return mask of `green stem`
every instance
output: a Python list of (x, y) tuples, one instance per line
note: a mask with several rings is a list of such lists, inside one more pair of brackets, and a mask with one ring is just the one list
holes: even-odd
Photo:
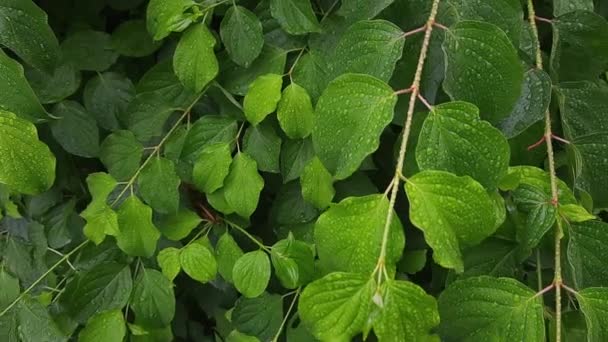
[(285, 325), (294, 306), (300, 293), (301, 288), (298, 288), (295, 293), (294, 297), (282, 322), (275, 336), (272, 340), (272, 342), (277, 342)]
[(268, 253), (270, 253), (271, 249), (267, 246), (260, 242), (254, 237), (246, 231), (246, 230), (235, 223), (228, 220), (228, 219), (224, 218), (223, 220), (227, 223), (233, 228), (238, 230), (239, 231), (262, 249)]

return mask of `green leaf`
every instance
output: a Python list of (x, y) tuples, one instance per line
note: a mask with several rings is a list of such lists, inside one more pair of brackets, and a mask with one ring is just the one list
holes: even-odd
[[(508, 173), (499, 184), (499, 188), (504, 191), (515, 189), (522, 184), (526, 184), (541, 189), (549, 198), (551, 195), (551, 191), (550, 178), (549, 174), (545, 171), (536, 167), (525, 165), (527, 166), (518, 166), (510, 167)], [(566, 183), (559, 179), (557, 179), (559, 204), (576, 204), (577, 201)]]
[(233, 282), (233, 271), (234, 265), (239, 258), (243, 256), (244, 253), (230, 234), (226, 232), (219, 239), (216, 245), (216, 256), (218, 272), (227, 281), (231, 283)]
[(157, 270), (142, 268), (135, 282), (131, 299), (131, 307), (135, 315), (135, 319), (138, 325), (141, 325), (147, 328), (160, 328), (168, 326), (171, 322), (175, 314), (175, 296), (172, 283), (161, 273)]
[(22, 118), (35, 122), (44, 121), (47, 117), (47, 113), (40, 103), (34, 92), (25, 78), (24, 74), (24, 70), (22, 66), (14, 60), (10, 58), (2, 51), (0, 51), (0, 109), (2, 109), (13, 112)]
[(373, 18), (394, 2), (396, 0), (379, 0), (375, 1), (361, 0), (343, 0), (341, 5), (337, 12), (338, 15), (343, 16), (351, 20), (358, 20), (369, 19)]
[(168, 36), (171, 32), (183, 30), (191, 24), (195, 18), (185, 14), (184, 12), (197, 5), (193, 0), (178, 0), (174, 1), (156, 0), (151, 0), (147, 7), (146, 16), (146, 21), (148, 32), (153, 36), (154, 40), (160, 40)]
[(289, 234), (288, 238), (279, 241), (272, 246), (271, 253), (271, 260), (277, 276), (284, 287), (293, 289), (311, 282), (314, 276), (314, 247), (302, 241), (295, 240), (293, 235)]
[(69, 282), (65, 289), (64, 296), (61, 296), (59, 302), (64, 306), (71, 317), (78, 322), (83, 323), (96, 314), (107, 310), (122, 309), (127, 303), (131, 293), (132, 285), (131, 273), (128, 265), (113, 263), (100, 264), (83, 273), (79, 273), (75, 278)]
[(184, 239), (192, 232), (192, 230), (198, 226), (202, 220), (197, 213), (188, 209), (182, 208), (177, 212), (163, 217), (158, 223), (158, 228), (164, 236), (170, 240), (177, 241)]
[(556, 17), (560, 16), (563, 14), (579, 10), (592, 11), (594, 10), (593, 0), (553, 0), (553, 15)]
[(235, 327), (240, 332), (252, 336), (256, 336), (261, 341), (270, 341), (279, 330), (283, 319), (283, 300), (280, 295), (264, 293), (260, 297), (254, 298), (249, 298), (241, 297), (237, 302), (232, 313), (232, 321)]
[(64, 62), (47, 72), (31, 67), (25, 67), (25, 75), (30, 85), (42, 104), (46, 104), (57, 103), (74, 94), (79, 89), (81, 82), (81, 74), (72, 64)]
[(177, 110), (171, 103), (155, 92), (147, 92), (136, 95), (134, 99), (130, 102), (126, 110), (121, 119), (125, 126), (132, 131), (139, 141), (144, 142), (148, 141), (152, 138), (163, 135), (167, 120)]
[(107, 72), (95, 76), (88, 81), (84, 89), (83, 100), (88, 112), (94, 115), (99, 125), (106, 130), (114, 131), (120, 128), (118, 120), (125, 112), (129, 103), (135, 95), (135, 90), (133, 84), (130, 79), (120, 74), (112, 72)]
[(182, 152), (182, 158), (189, 161), (196, 162), (201, 152), (209, 145), (216, 143), (225, 143), (232, 147), (237, 133), (238, 125), (237, 121), (232, 118), (225, 117), (214, 115), (203, 116), (203, 117), (195, 122), (190, 129), (186, 138)]
[(156, 250), (157, 242), (161, 234), (152, 222), (152, 209), (139, 200), (136, 196), (129, 196), (120, 206), (117, 213), (120, 232), (116, 237), (117, 243), (121, 250), (128, 255), (135, 256), (139, 256), (148, 258), (152, 256)]
[(268, 285), (271, 273), (270, 261), (267, 254), (260, 250), (249, 252), (243, 255), (235, 262), (232, 273), (234, 284), (237, 290), (246, 297), (251, 298), (257, 297), (262, 294)]
[(542, 296), (535, 296), (534, 292), (514, 279), (482, 276), (455, 282), (446, 289), (439, 297), (439, 310), (441, 318), (440, 333), (442, 337), (452, 340), (490, 340), (494, 339), (508, 341), (516, 340), (521, 341), (545, 341), (545, 332)]
[(256, 125), (263, 121), (266, 116), (276, 110), (278, 102), (281, 98), (282, 76), (275, 74), (266, 74), (258, 77), (251, 84), (244, 100), (244, 112), (247, 119), (251, 124)]
[(87, 323), (83, 330), (79, 334), (79, 341), (86, 342), (120, 341), (122, 341), (126, 335), (126, 326), (124, 316), (122, 312), (117, 310), (103, 312), (92, 317)]
[(345, 179), (356, 171), (366, 157), (378, 148), (380, 135), (386, 126), (391, 122), (397, 97), (389, 86), (383, 82), (371, 76), (359, 74), (346, 74), (332, 81), (321, 96), (316, 106), (314, 125), (312, 136), (313, 144), (318, 157), (337, 180)]
[(575, 204), (567, 204), (565, 205), (560, 205), (558, 208), (559, 214), (569, 222), (582, 222), (595, 219), (597, 218), (586, 210), (583, 206)]
[(416, 149), (416, 160), (421, 170), (438, 170), (447, 171), (460, 176), (468, 175), (489, 189), (495, 188), (498, 182), (506, 175), (509, 164), (510, 154), (508, 142), (499, 130), (495, 128), (486, 121), (480, 120), (478, 108), (471, 104), (464, 102), (451, 102), (433, 107), (426, 119), (421, 131)]
[(451, 2), (457, 11), (460, 20), (472, 20), (488, 22), (495, 25), (505, 32), (516, 47), (518, 45), (522, 24), (523, 12), (521, 2), (517, 0), (452, 0)]
[(489, 23), (472, 21), (461, 21), (449, 29), (445, 37), (444, 48), (447, 62), (444, 89), (453, 100), (460, 100), (473, 103), (479, 108), (483, 119), (495, 125), (506, 117), (513, 109), (520, 95), (523, 81), (523, 70), (516, 50), (505, 33), (497, 27)]
[(436, 339), (436, 335), (431, 335), (431, 330), (439, 324), (439, 315), (435, 298), (425, 293), (423, 289), (412, 283), (406, 281), (393, 280), (385, 282), (381, 288), (382, 294), (382, 303), (379, 314), (373, 324), (374, 331), (379, 340), (411, 341)]
[(55, 180), (55, 172), (56, 160), (47, 145), (39, 140), (36, 128), (33, 124), (18, 117), (14, 114), (0, 109), (0, 182), (9, 186), (12, 190), (26, 194), (37, 194), (48, 190), (53, 184)]
[(151, 160), (142, 171), (138, 178), (139, 192), (146, 203), (147, 203), (156, 211), (160, 213), (173, 213), (177, 212), (179, 205), (179, 193), (178, 188), (181, 182), (176, 172), (174, 163), (170, 160), (159, 157)]
[(102, 141), (100, 153), (100, 159), (106, 167), (111, 175), (119, 181), (129, 180), (139, 168), (144, 148), (142, 144), (138, 141), (132, 132), (124, 130), (113, 132)]
[(159, 62), (147, 71), (138, 82), (136, 86), (136, 94), (153, 93), (159, 98), (156, 102), (167, 104), (175, 108), (186, 108), (196, 99), (197, 95), (191, 91), (185, 88), (176, 75), (173, 66), (173, 60), (168, 58), (167, 60)]
[(254, 13), (241, 6), (233, 6), (229, 8), (221, 22), (220, 27), (220, 35), (228, 53), (233, 61), (240, 66), (247, 67), (258, 57), (262, 50), (264, 44), (264, 40), (261, 23)]
[(595, 13), (586, 11), (574, 11), (562, 15), (553, 20), (553, 43), (550, 62), (553, 79), (561, 81), (594, 80), (608, 68), (608, 23), (606, 19)]
[(520, 249), (517, 243), (500, 238), (496, 238), (490, 237), (478, 245), (464, 250), (463, 252), (465, 273), (459, 275), (459, 279), (482, 275), (487, 275), (497, 277), (514, 277), (519, 270), (519, 260), (516, 254)]
[(305, 138), (312, 132), (314, 115), (311, 99), (305, 88), (302, 87), (295, 83), (292, 83), (284, 89), (277, 110), (277, 117), (281, 127), (288, 137), (295, 139), (300, 139)]
[(310, 0), (270, 0), (271, 15), (277, 20), (281, 26), (287, 33), (295, 35), (305, 34), (311, 32), (319, 32), (320, 28), (319, 24), (311, 5)]
[(57, 63), (59, 55), (59, 46), (56, 38), (50, 26), (48, 25), (47, 14), (41, 9), (31, 0), (3, 0), (0, 4), (0, 44), (10, 49), (29, 64), (41, 70), (49, 71), (54, 69)]
[(285, 140), (281, 147), (280, 162), (280, 169), (284, 184), (296, 179), (300, 177), (305, 167), (314, 156), (314, 151), (311, 139), (298, 140)]
[(209, 194), (212, 193), (222, 187), (225, 179), (228, 175), (232, 159), (231, 150), (229, 145), (225, 143), (217, 143), (215, 144), (207, 145), (200, 153), (194, 166), (192, 175), (194, 184), (199, 191)]
[(225, 194), (225, 188), (221, 188), (214, 192), (210, 194), (206, 194), (207, 200), (212, 207), (223, 214), (228, 215), (235, 213), (235, 209), (231, 207), (231, 205), (227, 202)]
[(172, 247), (167, 247), (159, 252), (157, 256), (157, 261), (162, 271), (162, 274), (166, 276), (172, 282), (178, 274), (179, 274), (181, 270), (180, 257), (180, 250), (176, 248)]
[(19, 323), (18, 330), (22, 342), (36, 342), (40, 341), (59, 342), (67, 341), (68, 337), (60, 329), (47, 309), (38, 301), (30, 297), (26, 297), (19, 302), (17, 315)]
[(1, 267), (0, 272), (0, 286), (3, 290), (0, 294), (0, 309), (3, 310), (9, 305), (18, 297), (20, 293), (20, 289), (19, 280), (13, 277)]
[(105, 32), (90, 30), (83, 30), (71, 34), (62, 42), (61, 47), (64, 58), (75, 66), (77, 70), (92, 71), (102, 72), (106, 70), (115, 63), (119, 55), (112, 47), (111, 36)]
[(514, 202), (519, 210), (525, 213), (525, 222), (517, 227), (517, 240), (524, 251), (530, 251), (539, 244), (542, 238), (550, 229), (554, 224), (557, 217), (557, 210), (551, 203), (551, 198), (542, 192), (542, 190), (533, 186), (522, 184), (512, 193)]
[(488, 194), (482, 186), (470, 177), (466, 176), (460, 177), (444, 171), (434, 171), (428, 170), (419, 173), (408, 179), (405, 186), (410, 205), (410, 219), (413, 224), (424, 232), (426, 242), (432, 247), (434, 252), (433, 257), (438, 264), (446, 268), (452, 268), (460, 273), (464, 271), (461, 249), (476, 245), (493, 233), (496, 229), (495, 222), (494, 205)]
[(549, 107), (551, 100), (551, 92), (552, 86), (550, 77), (544, 71), (537, 69), (531, 69), (524, 74), (524, 79), (520, 96), (511, 113), (506, 117), (497, 123), (497, 127), (504, 133), (507, 138), (512, 138), (523, 132), (535, 123), (542, 120)]
[(307, 165), (304, 169), (301, 178), (302, 194), (304, 199), (314, 205), (316, 208), (323, 209), (329, 206), (335, 194), (335, 190), (333, 186), (333, 177), (317, 157), (314, 157)]
[(180, 264), (183, 270), (193, 279), (202, 283), (206, 283), (214, 279), (215, 279), (217, 271), (217, 263), (214, 255), (209, 249), (201, 244), (195, 242), (190, 244), (183, 248), (180, 254)]
[(224, 182), (224, 194), (227, 204), (234, 209), (237, 214), (245, 218), (249, 218), (256, 208), (259, 200), (260, 194), (264, 186), (264, 180), (259, 174), (257, 170), (257, 163), (246, 153), (240, 152), (234, 158), (230, 167), (230, 171)]
[(113, 49), (121, 55), (131, 57), (142, 57), (147, 56), (155, 52), (162, 45), (160, 42), (154, 41), (147, 31), (145, 20), (131, 20), (121, 23), (113, 32), (111, 38), (111, 44)]
[(359, 333), (370, 318), (372, 299), (376, 286), (373, 279), (366, 275), (350, 273), (335, 272), (315, 281), (307, 286), (302, 293), (298, 307), (298, 311), (302, 320), (310, 329), (312, 333), (317, 339), (325, 341), (347, 341)]
[(576, 288), (581, 289), (591, 287), (607, 286), (608, 282), (608, 270), (603, 266), (608, 258), (608, 251), (605, 246), (608, 242), (608, 224), (596, 220), (577, 223), (571, 223), (567, 225), (570, 239), (568, 244), (567, 257), (572, 270), (573, 280)]
[(173, 65), (177, 76), (186, 88), (196, 93), (200, 93), (208, 83), (212, 81), (217, 75), (219, 71), (218, 62), (214, 53), (214, 47), (216, 43), (215, 37), (203, 23), (197, 23), (187, 30), (182, 36), (177, 46), (173, 60)]
[(92, 198), (91, 202), (81, 214), (81, 215), (87, 222), (83, 229), (84, 235), (93, 242), (98, 245), (104, 240), (106, 235), (111, 235), (115, 236), (119, 234), (118, 218), (116, 213), (107, 203), (107, 199), (111, 192), (115, 189), (117, 182), (113, 177), (105, 173), (93, 173), (88, 176), (86, 181)]
[[(377, 194), (361, 197), (350, 197), (343, 200), (339, 204), (334, 204), (318, 218), (314, 230), (314, 239), (322, 268), (331, 271), (353, 272), (369, 274), (374, 270), (381, 248), (385, 223), (389, 206), (389, 201), (384, 195)], [(393, 267), (401, 257), (405, 241), (403, 230), (400, 220), (394, 215), (390, 228), (386, 258), (386, 264), (389, 270)]]
[(252, 157), (256, 161), (258, 169), (262, 171), (275, 173), (279, 173), (279, 160), (282, 140), (277, 134), (274, 127), (270, 121), (265, 121), (255, 126), (250, 126), (245, 133), (243, 140), (243, 151)]
[(55, 106), (52, 114), (60, 119), (52, 121), (50, 125), (53, 136), (60, 145), (68, 152), (75, 155), (88, 158), (96, 157), (99, 153), (100, 146), (99, 135), (99, 130), (95, 119), (83, 106), (76, 102), (72, 101), (63, 101)]
[(597, 288), (587, 288), (577, 293), (576, 294), (576, 298), (585, 317), (587, 328), (587, 341), (602, 341), (608, 339), (608, 331), (607, 326), (608, 322), (606, 314), (608, 310), (608, 289), (596, 287)]

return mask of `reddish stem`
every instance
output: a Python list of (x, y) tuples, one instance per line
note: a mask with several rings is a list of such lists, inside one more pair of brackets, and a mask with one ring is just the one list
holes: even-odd
[(429, 110), (430, 111), (432, 110), (432, 106), (419, 92), (418, 97), (418, 98)]
[(418, 33), (423, 32), (426, 30), (426, 25), (423, 26), (410, 31), (406, 32), (402, 35), (405, 39), (406, 38), (410, 36)]
[(539, 16), (535, 16), (535, 19), (539, 21), (548, 23), (552, 24), (554, 22), (550, 19), (544, 18)]
[(529, 146), (528, 146), (527, 150), (530, 151), (536, 148), (545, 142), (546, 137), (543, 135), (540, 140), (533, 144)]

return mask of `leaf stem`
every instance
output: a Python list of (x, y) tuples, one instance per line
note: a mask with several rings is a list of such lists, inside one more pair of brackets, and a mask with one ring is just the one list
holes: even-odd
[(18, 303), (41, 282), (51, 273), (59, 266), (66, 261), (74, 254), (86, 245), (90, 240), (86, 240), (66, 254), (59, 260), (54, 264), (43, 274), (37, 279), (26, 289), (9, 305), (0, 313), (0, 317), (4, 316), (6, 313)]
[(420, 87), (421, 79), (433, 29), (438, 10), (440, 0), (433, 0), (431, 10), (425, 28), (425, 33), (413, 82), (412, 82), (409, 102), (399, 154), (396, 168), (391, 185), (389, 205), (384, 227), (382, 243), (380, 253), (375, 270), (378, 274), (378, 287), (382, 282), (382, 277), (387, 275), (385, 264), (390, 227), (392, 222), (396, 200), (401, 179), (400, 176), (404, 163), (408, 139), (411, 131), (412, 121), (416, 101), (420, 92)]
[(275, 336), (272, 340), (272, 342), (277, 342), (285, 325), (294, 306), (299, 296), (301, 288), (298, 288), (295, 292), (294, 298), (293, 298), (291, 303), (285, 316)]
[(271, 253), (271, 249), (270, 248), (259, 241), (249, 233), (246, 230), (235, 223), (225, 218), (222, 219), (227, 223), (233, 228), (238, 230), (239, 231), (260, 247), (262, 249), (268, 253)]

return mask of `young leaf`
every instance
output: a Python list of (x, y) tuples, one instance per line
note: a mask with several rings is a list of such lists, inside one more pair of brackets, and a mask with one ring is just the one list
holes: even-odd
[(260, 250), (249, 252), (242, 256), (235, 262), (232, 273), (233, 278), (236, 289), (246, 297), (251, 298), (257, 297), (262, 294), (268, 285), (271, 273), (270, 261), (267, 254)]
[(510, 152), (508, 142), (499, 130), (495, 128), (486, 121), (480, 120), (478, 108), (471, 104), (464, 102), (451, 102), (433, 107), (426, 119), (422, 128), (416, 148), (416, 160), (421, 170), (441, 170), (450, 172), (460, 176), (468, 175), (489, 189), (495, 188), (500, 180), (506, 175), (509, 164)]
[(131, 298), (131, 307), (134, 313), (137, 324), (149, 328), (160, 328), (168, 326), (171, 322), (175, 314), (175, 296), (172, 283), (163, 274), (156, 270), (148, 269), (142, 267), (134, 286)]
[(263, 121), (266, 116), (276, 110), (278, 102), (281, 98), (282, 76), (275, 74), (266, 74), (256, 78), (254, 82), (250, 85), (249, 89), (245, 97), (243, 106), (245, 115), (247, 119), (251, 124), (256, 125)]
[(215, 278), (217, 271), (217, 262), (212, 252), (206, 247), (201, 244), (194, 242), (183, 248), (179, 257), (181, 267), (191, 278), (202, 283), (207, 283)]
[(304, 242), (293, 239), (295, 238), (290, 234), (287, 239), (280, 240), (272, 247), (271, 254), (271, 260), (277, 276), (284, 287), (293, 289), (306, 284), (313, 280), (314, 272), (314, 250), (312, 246)]
[(577, 289), (581, 289), (591, 287), (605, 286), (608, 282), (608, 270), (602, 266), (608, 259), (608, 249), (605, 248), (608, 243), (608, 224), (600, 221), (585, 221), (587, 222), (572, 223), (567, 226), (569, 231), (570, 240), (568, 246), (567, 257), (572, 270), (573, 281)]
[(444, 48), (447, 63), (444, 89), (453, 100), (460, 100), (474, 103), (480, 110), (482, 119), (486, 120), (493, 124), (497, 124), (511, 112), (520, 95), (523, 79), (523, 70), (516, 50), (504, 32), (497, 27), (489, 23), (473, 21), (461, 21), (450, 29), (445, 39)]
[(100, 159), (113, 177), (120, 181), (127, 180), (132, 177), (140, 166), (140, 162), (143, 155), (144, 147), (135, 137), (131, 131), (122, 130), (113, 133), (106, 137), (101, 146)]
[(115, 29), (111, 37), (111, 44), (114, 50), (123, 56), (134, 57), (141, 57), (148, 56), (161, 47), (161, 43), (157, 41), (154, 41), (147, 31), (146, 24), (143, 20), (132, 20), (124, 22)]
[(461, 251), (462, 248), (476, 245), (494, 232), (496, 228), (495, 223), (494, 205), (488, 194), (482, 186), (471, 178), (467, 176), (460, 177), (444, 171), (429, 171), (420, 172), (407, 180), (405, 187), (410, 205), (410, 219), (414, 225), (424, 232), (426, 242), (433, 248), (435, 261), (443, 267), (452, 268), (460, 273), (464, 270)]
[(442, 319), (440, 327), (440, 334), (445, 338), (459, 340), (486, 340), (497, 339), (507, 341), (513, 340), (536, 341), (545, 341), (545, 331), (542, 298), (522, 284), (512, 278), (497, 278), (482, 276), (455, 282), (446, 289), (439, 297), (439, 312)]
[(606, 317), (606, 313), (608, 310), (608, 289), (604, 288), (597, 287), (593, 288), (587, 288), (577, 293), (576, 296), (577, 300), (584, 315), (587, 327), (587, 341), (602, 341), (608, 339), (608, 331), (607, 327), (608, 321)]
[(233, 6), (228, 9), (222, 21), (220, 27), (220, 35), (228, 53), (233, 61), (240, 66), (247, 67), (258, 57), (262, 50), (264, 43), (262, 24), (255, 14), (241, 6)]
[(10, 58), (2, 51), (0, 51), (0, 101), (2, 109), (16, 114), (21, 118), (34, 122), (39, 122), (47, 119), (47, 113), (40, 103), (34, 92), (25, 78), (23, 67), (14, 60)]
[(314, 205), (316, 208), (323, 209), (329, 206), (335, 194), (335, 190), (333, 186), (333, 177), (317, 157), (314, 157), (307, 165), (304, 169), (301, 178), (302, 194), (304, 199)]
[(86, 237), (98, 245), (104, 240), (106, 235), (111, 235), (115, 236), (120, 233), (117, 215), (107, 203), (107, 199), (110, 194), (115, 188), (117, 184), (116, 180), (111, 176), (105, 173), (93, 173), (88, 176), (86, 181), (92, 198), (91, 202), (81, 214), (81, 215), (87, 222), (82, 231)]
[(152, 222), (152, 209), (143, 203), (135, 196), (129, 196), (121, 205), (118, 210), (118, 221), (120, 232), (116, 237), (117, 243), (121, 250), (128, 255), (135, 256), (139, 256), (148, 258), (152, 256), (156, 250), (157, 242), (161, 234)]
[(225, 179), (229, 172), (230, 166), (232, 162), (231, 150), (229, 145), (225, 143), (217, 143), (215, 144), (207, 145), (201, 152), (194, 166), (192, 175), (194, 183), (198, 190), (208, 194), (212, 193), (222, 187)]
[(239, 258), (243, 256), (244, 253), (230, 234), (226, 232), (221, 236), (216, 245), (216, 256), (218, 272), (227, 281), (231, 283), (233, 282), (233, 271), (234, 265)]
[(296, 35), (309, 33), (310, 32), (320, 32), (320, 27), (309, 0), (270, 0), (270, 7), (272, 15), (279, 23), (284, 30), (290, 34)]
[(295, 83), (292, 83), (284, 89), (277, 110), (277, 117), (281, 127), (288, 137), (295, 139), (300, 139), (305, 138), (312, 132), (314, 115), (311, 99), (305, 88), (302, 87)]
[(147, 7), (146, 18), (147, 29), (154, 39), (155, 40), (160, 40), (168, 36), (171, 32), (183, 30), (191, 24), (195, 18), (185, 14), (184, 12), (197, 5), (193, 0), (177, 0), (173, 1), (157, 0), (151, 0)]
[(230, 171), (225, 180), (223, 189), (226, 202), (230, 207), (234, 209), (237, 214), (245, 218), (249, 218), (253, 213), (257, 207), (261, 191), (264, 186), (264, 181), (257, 171), (257, 163), (246, 153), (240, 152), (235, 157), (230, 167)]
[(261, 341), (270, 341), (280, 329), (281, 322), (283, 319), (283, 301), (281, 296), (274, 294), (265, 293), (256, 298), (249, 298), (241, 297), (237, 302), (232, 313), (232, 322), (238, 331), (251, 336), (256, 336)]
[(55, 180), (55, 172), (56, 160), (47, 145), (39, 140), (36, 128), (33, 124), (18, 117), (14, 114), (0, 109), (0, 183), (7, 185), (15, 191), (27, 194), (37, 194), (48, 190), (53, 184)]
[(105, 32), (89, 30), (83, 30), (71, 34), (61, 43), (61, 48), (64, 58), (75, 66), (78, 70), (102, 72), (106, 70), (115, 63), (119, 55), (112, 49), (111, 36)]
[(157, 261), (162, 271), (162, 274), (166, 276), (170, 281), (174, 280), (181, 270), (180, 257), (180, 250), (171, 246), (160, 251), (157, 256)]
[(79, 341), (86, 342), (120, 341), (122, 341), (126, 334), (126, 324), (123, 313), (119, 310), (114, 310), (110, 311), (106, 311), (96, 315), (91, 318), (83, 329), (79, 334)]
[(52, 121), (50, 125), (53, 136), (66, 151), (75, 155), (88, 158), (96, 157), (99, 153), (100, 148), (99, 131), (95, 118), (87, 112), (83, 106), (76, 102), (72, 101), (63, 101), (55, 106), (52, 114), (60, 119)]
[(565, 204), (567, 205), (562, 205), (558, 207), (559, 214), (569, 222), (582, 222), (590, 220), (596, 219), (596, 217), (587, 211), (583, 206), (575, 204)]
[[(361, 197), (349, 197), (337, 204), (333, 205), (318, 218), (314, 231), (314, 239), (322, 268), (329, 271), (353, 272), (369, 274), (374, 270), (381, 248), (386, 217), (389, 206), (388, 198), (380, 194)], [(401, 256), (405, 242), (403, 228), (399, 220), (396, 216), (391, 224), (387, 250), (386, 263), (389, 269), (395, 265)]]
[(337, 180), (345, 179), (356, 171), (366, 157), (378, 148), (380, 135), (386, 126), (391, 122), (397, 97), (389, 86), (380, 80), (368, 75), (358, 74), (345, 74), (332, 81), (321, 96), (316, 106), (314, 125), (312, 136), (313, 144), (318, 157)]
[(99, 74), (88, 81), (84, 89), (83, 100), (88, 112), (94, 116), (101, 127), (107, 130), (114, 131), (120, 128), (118, 120), (125, 112), (129, 103), (135, 95), (135, 91), (134, 86), (130, 79), (117, 73), (111, 72), (107, 72), (102, 74)]
[(196, 93), (200, 93), (206, 85), (216, 77), (219, 71), (218, 63), (214, 51), (214, 47), (216, 43), (215, 37), (203, 23), (197, 23), (187, 30), (182, 36), (177, 46), (173, 60), (173, 65), (177, 76), (186, 88)]
[(138, 178), (139, 191), (143, 199), (156, 211), (160, 213), (176, 213), (179, 206), (179, 193), (178, 188), (181, 182), (176, 172), (174, 163), (167, 159), (159, 157), (152, 159), (148, 165), (143, 169)]
[(310, 329), (312, 333), (317, 339), (327, 341), (347, 341), (362, 331), (364, 326), (370, 318), (372, 299), (376, 286), (374, 280), (368, 276), (354, 273), (335, 272), (315, 281), (307, 286), (302, 293), (298, 307), (298, 311), (302, 320)]
[(279, 160), (281, 145), (282, 142), (280, 137), (278, 136), (272, 123), (268, 121), (265, 121), (255, 126), (250, 126), (245, 133), (243, 140), (243, 151), (252, 157), (257, 163), (258, 169), (262, 171), (275, 173), (279, 173)]
[(183, 208), (177, 212), (163, 217), (158, 223), (158, 228), (164, 236), (170, 240), (177, 241), (184, 239), (191, 233), (193, 229), (197, 227), (202, 220), (198, 214), (188, 209)]

